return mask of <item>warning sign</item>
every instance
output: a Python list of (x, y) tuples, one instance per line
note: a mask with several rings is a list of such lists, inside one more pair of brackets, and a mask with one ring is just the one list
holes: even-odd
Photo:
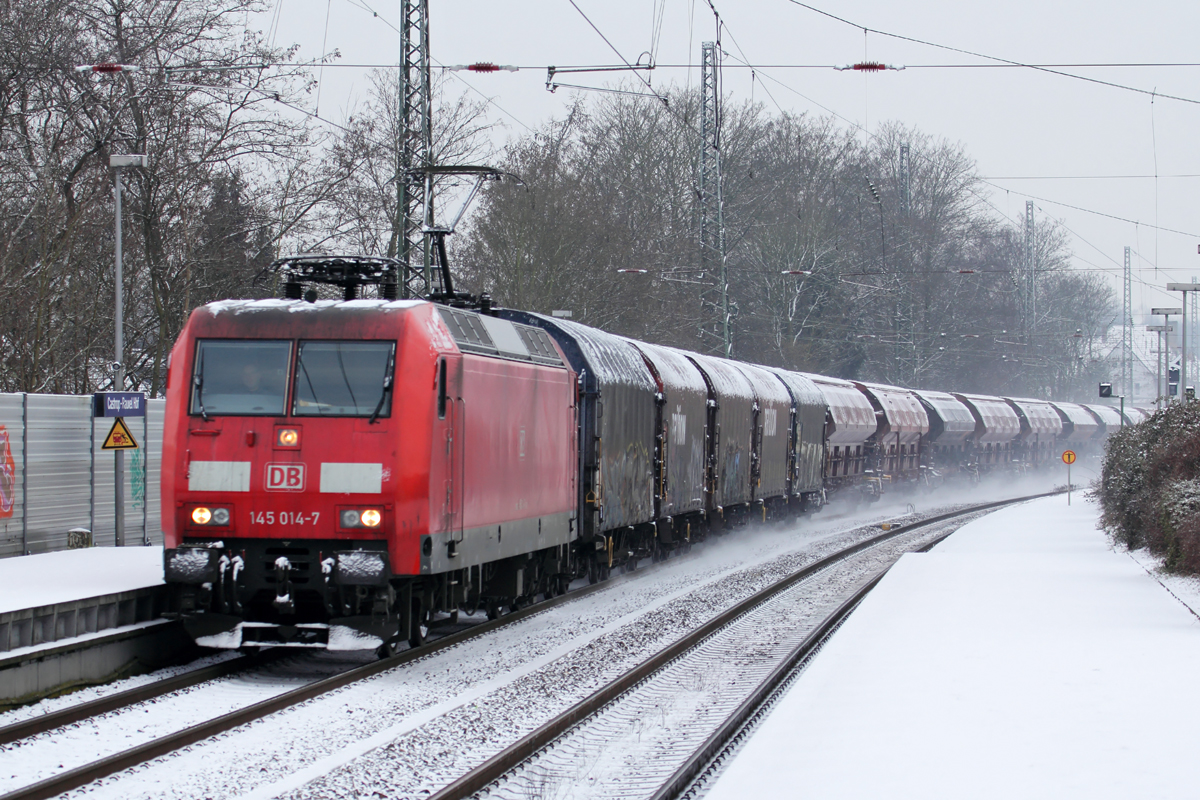
[(1070, 450), (1065, 450), (1062, 455), (1062, 459), (1065, 463), (1069, 465), (1076, 461), (1076, 453)]
[(122, 418), (117, 417), (102, 446), (102, 450), (115, 450), (138, 449), (138, 445), (132, 434)]

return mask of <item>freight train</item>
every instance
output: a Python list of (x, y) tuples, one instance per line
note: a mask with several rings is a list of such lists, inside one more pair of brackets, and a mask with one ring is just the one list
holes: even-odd
[[(420, 646), (435, 615), (486, 612), (489, 616), (564, 592), (575, 578), (594, 582), (686, 549), (694, 542), (740, 524), (815, 511), (837, 496), (868, 503), (896, 485), (932, 488), (947, 479), (977, 480), (986, 472), (1034, 469), (1057, 457), (1060, 443), (1086, 452), (1122, 421), (1111, 407), (905, 389), (744, 363), (625, 338), (564, 319), (522, 311), (413, 300), (356, 299), (352, 281), (341, 300), (303, 299), (294, 281), (283, 299), (213, 302), (192, 312), (169, 360), (162, 477), (165, 576), (172, 610), (199, 643), (213, 647), (305, 646), (344, 649)], [(359, 260), (315, 260), (303, 267), (354, 271)]]

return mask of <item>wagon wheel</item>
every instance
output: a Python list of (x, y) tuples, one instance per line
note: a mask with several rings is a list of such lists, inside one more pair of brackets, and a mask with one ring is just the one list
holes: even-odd
[(430, 622), (430, 612), (426, 609), (420, 598), (413, 598), (412, 607), (412, 618), (409, 640), (410, 647), (415, 648), (420, 647), (425, 644)]
[(401, 650), (401, 644), (403, 641), (403, 628), (402, 624), (397, 624), (395, 633), (384, 641), (376, 650), (376, 654), (381, 660), (390, 658), (398, 654)]

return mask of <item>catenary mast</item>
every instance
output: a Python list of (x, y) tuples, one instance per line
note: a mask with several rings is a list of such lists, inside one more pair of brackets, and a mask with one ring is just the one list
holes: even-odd
[(396, 214), (387, 254), (402, 261), (401, 296), (405, 298), (426, 297), (433, 291), (430, 237), (426, 231), (433, 227), (433, 176), (428, 170), (433, 164), (432, 119), (432, 100), (430, 75), (428, 0), (401, 0), (401, 42), (399, 78), (399, 109), (398, 154), (396, 176)]
[(700, 247), (701, 265), (706, 275), (716, 272), (719, 300), (706, 300), (705, 306), (718, 305), (721, 316), (719, 330), (723, 345), (722, 355), (729, 358), (732, 350), (726, 249), (724, 222), (721, 141), (720, 84), (720, 42), (703, 42), (702, 47), (701, 86), (701, 147), (698, 188), (700, 207)]

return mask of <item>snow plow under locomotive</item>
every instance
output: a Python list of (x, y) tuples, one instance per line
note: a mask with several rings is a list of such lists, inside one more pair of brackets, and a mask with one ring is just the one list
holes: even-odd
[(685, 548), (716, 528), (814, 510), (840, 492), (858, 502), (876, 499), (893, 483), (934, 486), (948, 476), (1043, 464), (1061, 436), (1078, 449), (1104, 437), (1111, 410), (1042, 401), (922, 392), (769, 368), (638, 342), (572, 322), (531, 313), (406, 300), (303, 300), (291, 284), (287, 300), (215, 302), (194, 311), (171, 354), (162, 477), (165, 572), (172, 609), (200, 644), (213, 647), (303, 646), (351, 649), (421, 644), (433, 614), (484, 609), (490, 614), (563, 591), (577, 578), (596, 580)]

